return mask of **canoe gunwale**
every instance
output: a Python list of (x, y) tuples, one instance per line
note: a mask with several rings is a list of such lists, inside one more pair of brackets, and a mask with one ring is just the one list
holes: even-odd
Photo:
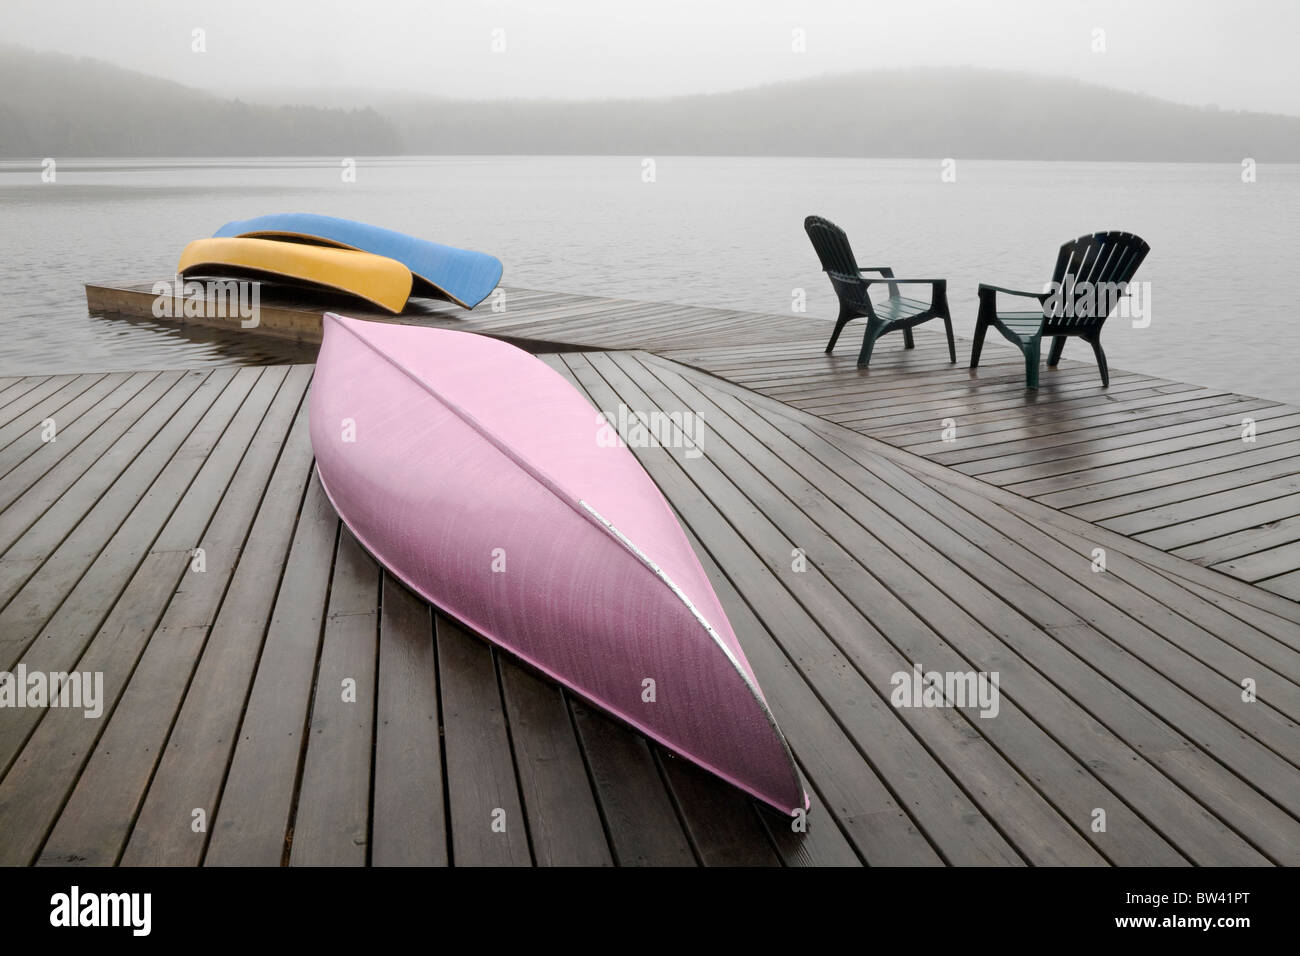
[[(393, 315), (400, 315), (403, 310), (394, 310), (389, 306), (353, 289), (312, 279), (243, 266), (236, 266), (229, 263), (210, 262), (196, 264), (183, 270), (180, 274), (185, 278), (205, 276), (215, 278), (237, 277), (241, 274), (260, 280), (287, 285), (294, 284), (305, 286), (318, 290), (335, 292), (355, 298), (377, 307)], [(214, 267), (219, 267), (227, 271), (226, 275), (202, 270)]]
[[(376, 256), (363, 250), (338, 250), (350, 254), (354, 253), (385, 261), (385, 268), (394, 272), (390, 279), (404, 278), (401, 305), (397, 307), (373, 296), (357, 286), (346, 286), (311, 275), (308, 267), (300, 262), (292, 262), (281, 268), (272, 268), (243, 261), (236, 255), (217, 256), (220, 247), (215, 248), (207, 243), (241, 240), (250, 237), (222, 237), (218, 239), (197, 240), (187, 245), (176, 271), (184, 278), (207, 276), (214, 278), (243, 277), (282, 285), (295, 284), (314, 289), (338, 293), (366, 302), (392, 315), (401, 315), (410, 296), (413, 276), (405, 265), (388, 257)], [(186, 257), (195, 246), (199, 246), (199, 257), (186, 263)], [(273, 245), (274, 240), (255, 240)]]
[(652, 559), (583, 499), (577, 499), (580, 506), (592, 516), (597, 524), (618, 542), (672, 591), (691, 612), (742, 678), (779, 741), (791, 766), (797, 766), (787, 741), (759, 688), (736, 657), (734, 653), (690, 599)]
[[(361, 252), (370, 252), (360, 247), (314, 234), (290, 230), (261, 229), (237, 234), (236, 238), (262, 238), (275, 237), (276, 241), (285, 239), (294, 240), (301, 240), (302, 244), (315, 245)], [(417, 279), (425, 286), (437, 292), (436, 298), (442, 298), (471, 311), (474, 307), (423, 275), (411, 270), (413, 278)], [(415, 285), (413, 282), (413, 295)]]

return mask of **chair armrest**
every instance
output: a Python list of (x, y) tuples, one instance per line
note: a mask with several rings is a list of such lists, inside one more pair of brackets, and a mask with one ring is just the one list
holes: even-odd
[(885, 278), (864, 278), (862, 281), (866, 284), (894, 283), (901, 284), (927, 284), (939, 286), (946, 286), (947, 278), (907, 278), (887, 277)]
[(1040, 302), (1048, 297), (1051, 294), (1047, 292), (1031, 292), (1011, 289), (983, 283), (979, 283), (979, 293), (991, 292), (1038, 299)]
[[(864, 289), (873, 281), (877, 280), (865, 278), (863, 274), (869, 272), (879, 272), (884, 279), (894, 280), (892, 267), (867, 267), (865, 268), (859, 268), (857, 277), (864, 282)], [(896, 298), (900, 295), (898, 287), (896, 283), (891, 281), (889, 285), (888, 293), (891, 298)]]

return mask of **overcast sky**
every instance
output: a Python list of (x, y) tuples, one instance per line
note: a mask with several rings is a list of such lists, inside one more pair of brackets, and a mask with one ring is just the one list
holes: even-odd
[[(766, 82), (858, 69), (907, 66), (981, 66), (1065, 75), (1188, 103), (1300, 114), (1300, 74), (1294, 43), (1300, 34), (1300, 0), (766, 0), (184, 0), (3, 0), (4, 40), (35, 48), (90, 56), (199, 87), (224, 91), (326, 86), (379, 88), (455, 96), (539, 96), (566, 97), (655, 96), (734, 89)], [(193, 29), (206, 30), (206, 53), (191, 52)], [(805, 31), (806, 52), (792, 51), (794, 30)], [(1094, 30), (1104, 30), (1104, 52), (1094, 52)], [(504, 31), (504, 52), (493, 52), (494, 33)], [(869, 115), (870, 103), (855, 105)]]

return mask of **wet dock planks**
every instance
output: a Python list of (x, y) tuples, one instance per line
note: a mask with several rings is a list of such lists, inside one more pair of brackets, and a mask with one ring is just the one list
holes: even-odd
[[(102, 715), (60, 707), (0, 709), (0, 861), (7, 864), (432, 865), (1295, 864), (1300, 856), (1300, 606), (1289, 598), (1289, 420), (1286, 406), (1117, 371), (1105, 393), (1087, 363), (1064, 363), (1027, 399), (1016, 354), (992, 349), (977, 373), (947, 364), (929, 334), (910, 352), (882, 345), (869, 372), (854, 369), (852, 352), (824, 357), (822, 324), (811, 320), (521, 292), (505, 315), (439, 320), (522, 341), (552, 333), (558, 349), (541, 355), (604, 411), (692, 412), (704, 429), (687, 442), (632, 448), (678, 513), (739, 635), (814, 798), (807, 833), (604, 716), (480, 640), (388, 578), (339, 523), (313, 474), (305, 406), (310, 365), (0, 378), (0, 670), (102, 672)], [(893, 707), (894, 677), (925, 670), (999, 673), (997, 716), (974, 707)], [(1257, 442), (1240, 442), (1241, 417), (1255, 419)], [(955, 420), (958, 441), (942, 441), (943, 418)]]

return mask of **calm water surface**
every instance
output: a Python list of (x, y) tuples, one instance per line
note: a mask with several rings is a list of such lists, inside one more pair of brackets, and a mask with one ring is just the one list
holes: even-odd
[[(337, 159), (65, 161), (58, 165), (56, 183), (42, 183), (37, 162), (0, 164), (0, 374), (174, 367), (309, 360), (310, 354), (240, 333), (201, 332), (86, 315), (83, 282), (138, 281), (169, 275), (185, 242), (209, 235), (228, 220), (281, 211), (309, 211), (369, 221), (447, 243), (490, 251), (504, 261), (506, 286), (790, 313), (793, 290), (806, 289), (809, 321), (834, 316), (836, 303), (800, 225), (805, 214), (820, 213), (845, 226), (863, 265), (892, 265), (901, 276), (946, 276), (959, 335), (973, 330), (978, 281), (1036, 290), (1049, 277), (1059, 243), (1084, 232), (1119, 228), (1141, 234), (1153, 247), (1137, 278), (1151, 282), (1150, 327), (1111, 318), (1104, 340), (1112, 365), (1300, 404), (1300, 321), (1295, 304), (1300, 273), (1300, 166), (1261, 166), (1251, 185), (1234, 165), (1083, 164), (958, 161), (956, 182), (941, 182), (939, 162), (657, 157), (655, 183), (643, 182), (641, 157), (433, 157), (360, 160), (356, 182), (343, 183)], [(1087, 346), (1071, 341), (1066, 355), (1089, 356)]]

